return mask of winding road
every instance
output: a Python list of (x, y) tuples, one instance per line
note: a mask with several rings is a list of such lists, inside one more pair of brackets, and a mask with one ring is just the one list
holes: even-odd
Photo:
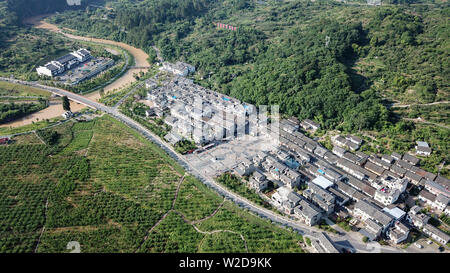
[[(52, 14), (46, 14), (28, 18), (23, 22), (39, 29), (44, 29), (56, 33), (58, 33), (70, 39), (96, 43), (104, 45), (111, 45), (122, 48), (133, 56), (135, 63), (134, 67), (138, 67), (135, 69), (131, 69), (128, 66), (128, 71), (123, 74), (123, 75), (106, 86), (104, 88), (105, 93), (118, 90), (136, 81), (134, 74), (141, 71), (146, 72), (151, 65), (148, 61), (149, 55), (142, 50), (124, 43), (105, 39), (87, 37), (71, 34), (63, 31), (69, 31), (74, 32), (74, 31), (66, 28), (62, 29), (55, 25), (43, 20)], [(85, 96), (97, 100), (101, 97), (100, 96), (99, 92), (93, 92)]]
[[(179, 154), (168, 144), (164, 142), (157, 136), (137, 122), (121, 113), (120, 113), (116, 107), (109, 107), (83, 96), (61, 89), (40, 84), (37, 82), (30, 82), (0, 77), (0, 81), (6, 81), (18, 84), (26, 85), (45, 90), (61, 96), (66, 96), (71, 100), (85, 105), (93, 109), (99, 110), (111, 115), (111, 116), (137, 131), (146, 138), (156, 144), (167, 153), (190, 173), (201, 181), (206, 185), (221, 195), (225, 198), (263, 218), (279, 224), (283, 226), (291, 228), (302, 235), (306, 235), (312, 238), (317, 238), (317, 234), (323, 231), (317, 228), (304, 225), (285, 216), (281, 216), (270, 210), (260, 207), (243, 197), (236, 194), (220, 185), (212, 179), (204, 175)], [(352, 248), (360, 252), (373, 252), (372, 245), (365, 244), (358, 238), (353, 237), (351, 234), (347, 234), (339, 236), (329, 234), (329, 237), (334, 241), (337, 246)], [(378, 246), (384, 252), (399, 252), (399, 249), (386, 246)]]
[[(107, 93), (116, 92), (125, 87), (135, 82), (134, 73), (147, 72), (151, 65), (148, 61), (149, 56), (143, 50), (136, 48), (124, 43), (103, 39), (79, 36), (64, 32), (57, 26), (44, 21), (45, 18), (52, 14), (46, 14), (28, 18), (24, 20), (24, 23), (30, 25), (35, 28), (42, 29), (61, 34), (67, 38), (77, 40), (92, 42), (103, 45), (112, 45), (123, 49), (133, 56), (135, 65), (129, 66), (129, 58), (128, 54), (125, 54), (125, 65), (119, 74), (120, 76), (113, 78), (102, 86), (106, 94)], [(62, 108), (62, 103), (51, 105), (51, 106), (15, 121), (0, 125), (0, 127), (18, 127), (30, 124), (41, 120), (54, 118), (62, 115), (64, 111)], [(100, 91), (92, 92), (87, 91), (86, 97), (96, 101), (100, 99)], [(73, 102), (71, 102), (71, 108), (74, 112), (81, 110), (83, 106)], [(162, 61), (159, 50), (155, 49), (159, 60)], [(64, 29), (64, 31), (74, 31), (69, 29)], [(110, 51), (112, 50), (106, 47), (106, 50)]]
[[(157, 136), (137, 122), (130, 118), (119, 112), (118, 107), (123, 99), (113, 107), (109, 107), (97, 102), (98, 96), (90, 94), (85, 96), (77, 94), (58, 88), (43, 85), (37, 82), (30, 82), (0, 77), (0, 81), (5, 81), (30, 86), (48, 91), (60, 96), (66, 96), (71, 100), (96, 110), (104, 112), (137, 131), (142, 135), (157, 145), (167, 153), (190, 173), (201, 181), (206, 185), (227, 199), (259, 216), (286, 227), (289, 227), (300, 234), (305, 235), (311, 238), (317, 238), (317, 235), (324, 231), (314, 227), (310, 227), (284, 216), (279, 215), (272, 211), (258, 206), (245, 198), (225, 188), (210, 178), (204, 175), (182, 156), (175, 151), (170, 145), (164, 142)], [(27, 22), (38, 28), (44, 28), (61, 34), (69, 38), (119, 46), (132, 53), (136, 60), (136, 67), (147, 67), (151, 65), (147, 61), (148, 55), (140, 49), (137, 49), (123, 43), (101, 39), (83, 37), (65, 33), (56, 26), (43, 21), (44, 16), (30, 18)], [(364, 244), (361, 239), (353, 234), (346, 234), (338, 236), (330, 234), (328, 235), (338, 247), (352, 248), (360, 252), (374, 252), (373, 245)], [(104, 89), (107, 90), (113, 90), (122, 87), (124, 81), (134, 82), (135, 80), (129, 70), (125, 75)], [(399, 249), (386, 246), (377, 246), (379, 251), (386, 252), (399, 252)], [(163, 61), (159, 51), (156, 47), (155, 49), (159, 61)], [(139, 84), (125, 96), (131, 95), (141, 84)]]

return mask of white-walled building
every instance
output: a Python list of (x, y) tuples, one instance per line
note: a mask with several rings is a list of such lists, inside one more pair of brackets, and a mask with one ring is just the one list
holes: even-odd
[(91, 55), (89, 51), (83, 48), (63, 56), (40, 67), (36, 68), (38, 75), (43, 75), (51, 77), (57, 76), (65, 71), (70, 69), (77, 65), (86, 61), (90, 59)]
[(164, 62), (162, 67), (159, 69), (164, 70), (170, 72), (176, 75), (184, 77), (188, 75), (190, 73), (195, 72), (195, 67), (189, 64), (178, 61), (174, 64), (166, 62)]
[(432, 151), (427, 142), (421, 141), (416, 141), (417, 145), (415, 146), (416, 152), (416, 154), (424, 156), (428, 156), (430, 155)]

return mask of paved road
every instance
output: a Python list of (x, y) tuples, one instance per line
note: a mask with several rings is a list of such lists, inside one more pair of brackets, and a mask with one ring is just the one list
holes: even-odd
[[(245, 198), (234, 193), (223, 187), (212, 179), (203, 175), (200, 171), (191, 165), (185, 158), (180, 155), (168, 144), (160, 140), (160, 138), (135, 121), (121, 113), (115, 107), (109, 107), (77, 94), (58, 88), (42, 85), (36, 82), (29, 82), (4, 78), (0, 78), (0, 80), (27, 85), (46, 90), (61, 96), (66, 96), (72, 100), (83, 104), (91, 108), (102, 111), (109, 114), (118, 120), (137, 131), (151, 141), (157, 145), (166, 152), (190, 173), (196, 177), (209, 187), (217, 192), (225, 198), (239, 205), (240, 207), (245, 208), (261, 217), (277, 223), (283, 226), (290, 227), (294, 230), (303, 235), (307, 235), (312, 238), (317, 238), (317, 234), (323, 231), (321, 229), (304, 225), (287, 217), (279, 215), (272, 211), (255, 205)], [(338, 246), (354, 248), (359, 252), (371, 252), (371, 247), (349, 234), (338, 236), (329, 234), (329, 236)], [(384, 246), (380, 248), (385, 252), (397, 252), (400, 250), (390, 247)]]

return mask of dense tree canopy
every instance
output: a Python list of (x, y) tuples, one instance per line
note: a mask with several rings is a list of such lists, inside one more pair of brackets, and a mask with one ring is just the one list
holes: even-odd
[[(131, 1), (111, 1), (108, 9), (89, 7), (63, 13), (52, 17), (51, 22), (74, 29), (85, 35), (102, 36), (107, 38), (130, 43), (145, 50), (154, 58), (153, 45), (159, 47), (164, 58), (169, 61), (183, 60), (197, 67), (196, 81), (205, 86), (255, 104), (278, 104), (283, 114), (313, 119), (321, 123), (324, 128), (336, 128), (348, 131), (367, 130), (381, 130), (396, 122), (384, 104), (382, 99), (422, 102), (430, 102), (446, 99), (448, 92), (448, 59), (445, 50), (445, 40), (448, 35), (448, 30), (441, 18), (448, 16), (449, 10), (446, 6), (418, 5), (413, 7), (397, 6), (370, 8), (321, 1), (313, 2), (291, 1), (274, 4), (270, 2), (264, 4), (247, 0), (218, 1), (196, 0), (171, 0)], [(213, 22), (222, 22), (238, 26), (237, 32), (216, 28)], [(11, 8), (24, 4), (23, 0), (16, 2)], [(340, 16), (328, 16), (336, 13)]]

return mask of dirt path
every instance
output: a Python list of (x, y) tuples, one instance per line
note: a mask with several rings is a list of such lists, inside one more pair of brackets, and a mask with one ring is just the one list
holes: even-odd
[(421, 123), (428, 124), (436, 126), (447, 129), (450, 129), (450, 127), (447, 126), (442, 124), (432, 122), (428, 121), (425, 120), (419, 117), (419, 118), (414, 119), (410, 118), (402, 118), (405, 120), (411, 121), (417, 123)]
[(45, 223), (47, 214), (48, 204), (48, 199), (47, 197), (46, 201), (44, 213), (44, 223), (40, 233), (40, 235), (37, 242), (34, 252), (35, 253), (37, 253), (38, 248), (43, 234), (45, 231)]
[(190, 222), (190, 224), (194, 225), (200, 223), (209, 219), (215, 215), (222, 207), (223, 206), (225, 201), (223, 201), (216, 209), (213, 213), (206, 217), (195, 221)]
[(247, 243), (244, 236), (240, 233), (235, 231), (223, 229), (223, 230), (204, 231), (200, 230), (196, 225), (197, 224), (207, 220), (211, 218), (223, 207), (225, 200), (214, 210), (214, 212), (207, 216), (201, 219), (195, 221), (191, 221), (186, 218), (185, 215), (178, 211), (174, 210), (172, 211), (178, 214), (182, 218), (185, 223), (192, 225), (194, 229), (198, 232), (202, 234), (209, 235), (214, 235), (212, 234), (223, 232), (235, 234), (239, 235), (243, 242), (247, 253), (248, 253), (248, 248)]
[(207, 231), (203, 231), (198, 228), (194, 225), (193, 224), (194, 229), (198, 232), (202, 234), (211, 235), (216, 234), (214, 233), (225, 232), (239, 235), (242, 240), (243, 240), (245, 248), (247, 253), (249, 252), (248, 249), (247, 243), (243, 235), (240, 233), (234, 231), (228, 230), (221, 230)]
[(450, 101), (439, 101), (437, 102), (421, 104), (413, 103), (415, 104), (401, 104), (397, 102), (392, 104), (391, 107), (394, 108), (407, 108), (413, 106), (428, 106), (442, 104), (449, 104), (450, 102)]
[(189, 220), (180, 212), (174, 209), (182, 183), (186, 175), (183, 175), (180, 180), (175, 193), (171, 208), (151, 227), (148, 231), (142, 242), (136, 250), (135, 253), (139, 251), (147, 240), (153, 230), (167, 217), (169, 213), (174, 212), (181, 216), (184, 222), (191, 225), (196, 231), (202, 234), (209, 235), (213, 235), (213, 234), (222, 232), (231, 233), (239, 235), (242, 240), (243, 240), (246, 251), (248, 254), (248, 247), (245, 238), (241, 233), (229, 230), (223, 230), (203, 231), (198, 228), (195, 224), (196, 224), (211, 218), (221, 209), (225, 201), (220, 204), (213, 213), (209, 215), (204, 218), (194, 221)]
[(168, 216), (168, 214), (174, 210), (175, 203), (176, 203), (179, 191), (181, 187), (181, 185), (184, 180), (186, 176), (187, 175), (183, 175), (180, 179), (180, 180), (175, 193), (171, 208), (149, 229), (147, 233), (142, 242), (136, 250), (135, 253), (139, 251), (147, 240), (152, 231)]
[(154, 51), (155, 50), (157, 57), (157, 58), (159, 61), (159, 62), (163, 63), (164, 61), (164, 59), (163, 59), (159, 49), (155, 46), (153, 46)]

